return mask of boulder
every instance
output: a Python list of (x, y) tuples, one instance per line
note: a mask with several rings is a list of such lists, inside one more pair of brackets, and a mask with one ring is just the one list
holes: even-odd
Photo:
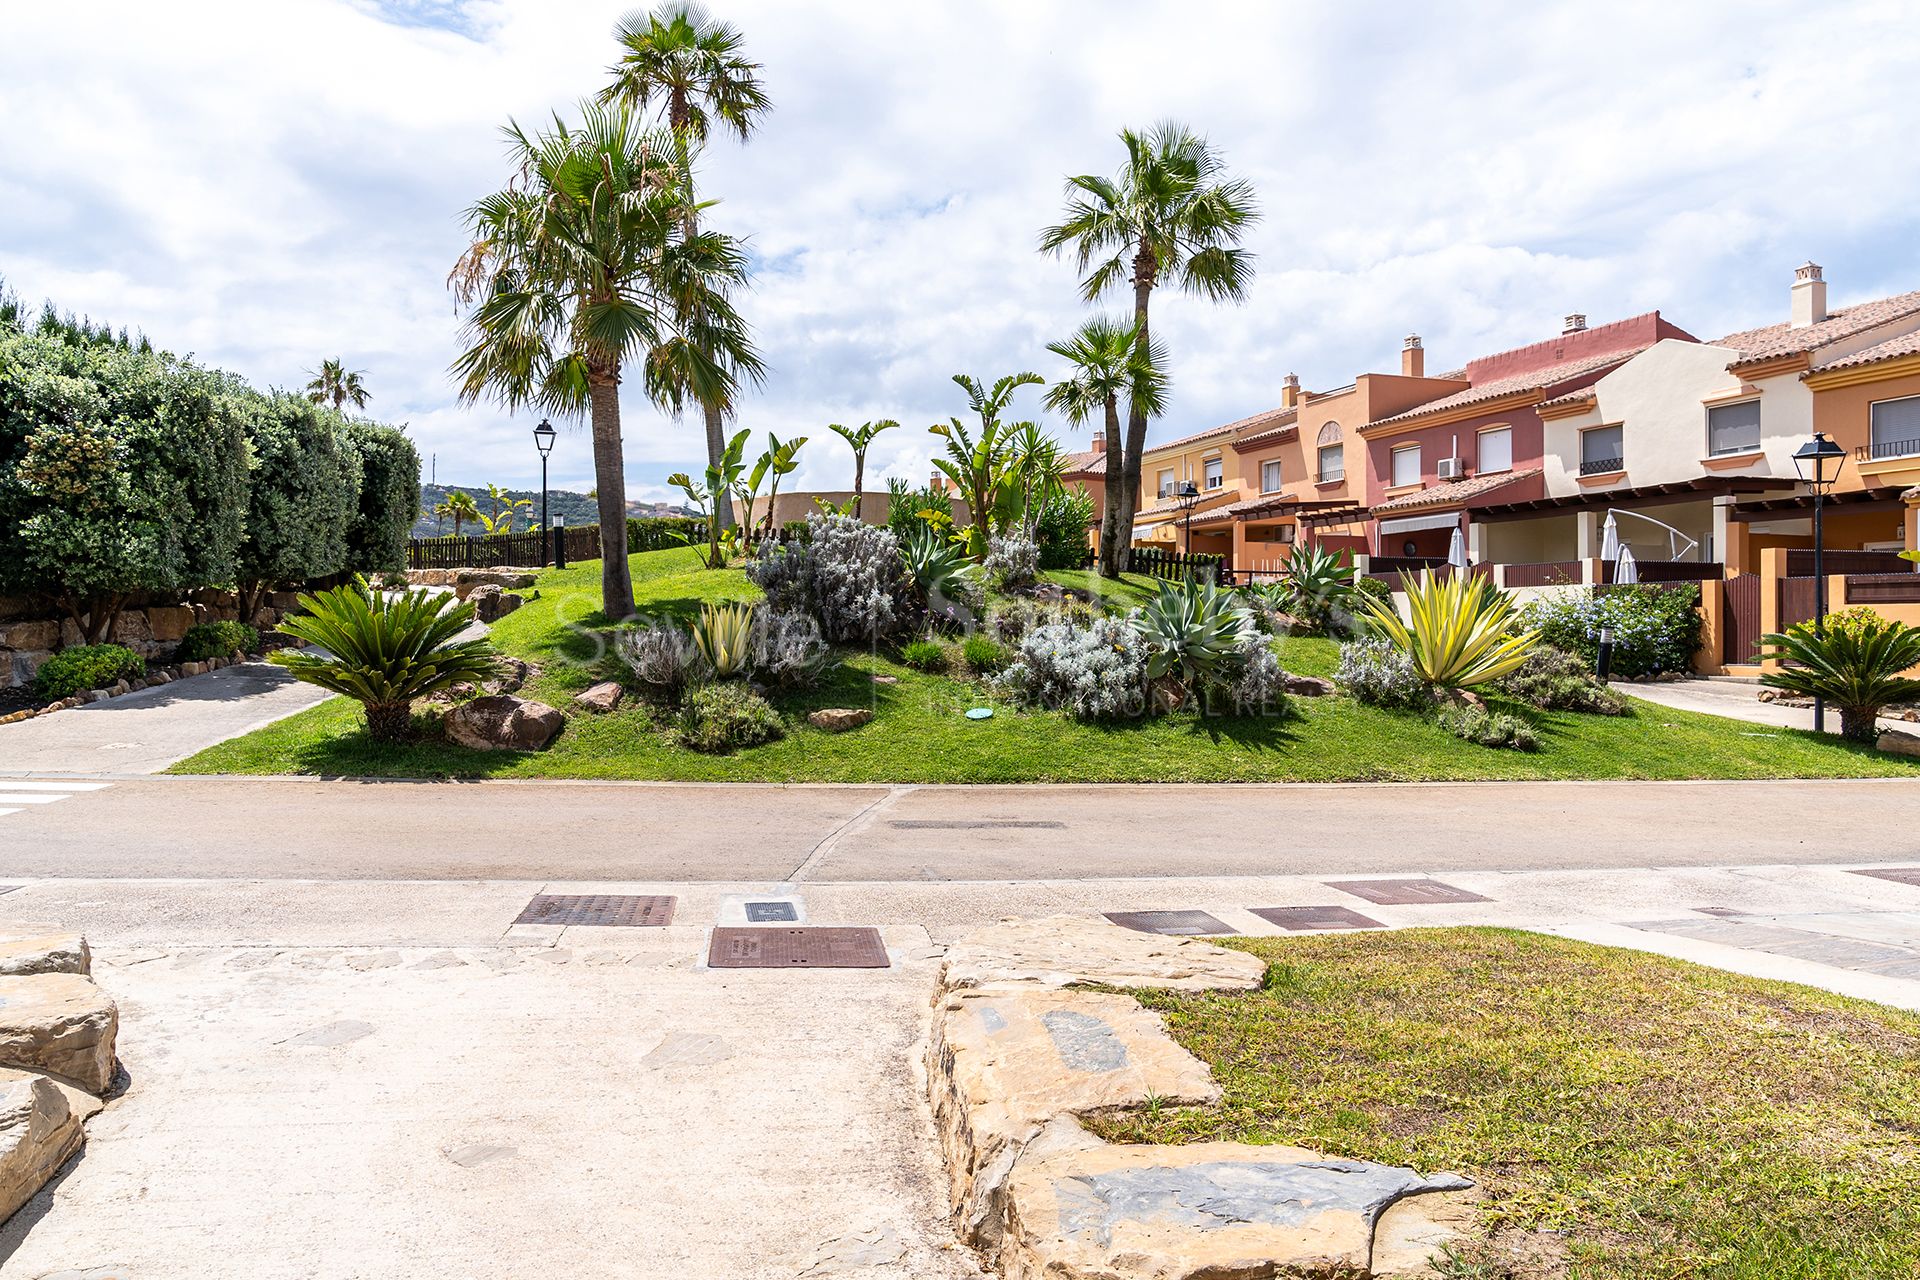
[(1882, 729), (1875, 741), (1879, 751), (1920, 758), (1920, 736), (1895, 729)]
[(1287, 674), (1284, 680), (1284, 689), (1289, 694), (1306, 697), (1331, 696), (1335, 691), (1336, 687), (1333, 681), (1321, 677), (1291, 674)]
[(105, 1094), (113, 1078), (118, 1020), (116, 1004), (83, 974), (62, 972), (0, 978), (0, 1065), (41, 1071), (67, 1079), (92, 1093)]
[(84, 937), (76, 933), (48, 932), (0, 939), (0, 977), (20, 976), (51, 973), (90, 974), (90, 951)]
[(66, 1090), (42, 1075), (5, 1073), (10, 1077), (0, 1088), (0, 1221), (10, 1216), (35, 1194), (77, 1150), (83, 1141), (81, 1115), (69, 1102)]
[(479, 750), (542, 750), (559, 733), (564, 724), (563, 713), (547, 705), (504, 694), (481, 697), (454, 707), (447, 712), (443, 721), (448, 737), (457, 744)]
[(474, 589), (468, 598), (475, 611), (475, 616), (481, 623), (492, 623), (518, 609), (524, 602), (520, 595), (504, 592), (498, 585), (484, 584)]
[(123, 645), (136, 645), (143, 642), (151, 641), (155, 638), (150, 628), (145, 614), (138, 610), (128, 609), (120, 612), (114, 619), (109, 629), (111, 642)]
[(574, 697), (574, 701), (584, 709), (595, 712), (611, 712), (617, 708), (625, 691), (618, 682), (606, 681), (594, 685)]
[(1190, 937), (1148, 934), (1087, 917), (1058, 916), (1040, 919), (1003, 921), (965, 936), (949, 948), (941, 969), (941, 991), (1006, 983), (1052, 987), (1089, 984), (1183, 990), (1250, 990), (1261, 986), (1266, 966), (1257, 957)]
[(60, 621), (53, 619), (19, 621), (0, 625), (0, 648), (16, 650), (52, 650), (59, 644), (61, 632)]
[(462, 569), (454, 571), (452, 585), (458, 599), (465, 601), (480, 587), (490, 585), (498, 587), (503, 591), (516, 591), (532, 587), (536, 580), (536, 573), (513, 569), (489, 568), (485, 569)]
[(812, 711), (807, 720), (813, 726), (832, 733), (844, 732), (865, 725), (873, 719), (874, 714), (871, 709), (828, 708)]
[(167, 643), (178, 643), (184, 636), (186, 631), (194, 622), (193, 609), (185, 606), (153, 606), (144, 610), (153, 639)]
[(500, 674), (485, 682), (486, 692), (496, 694), (508, 694), (517, 692), (530, 679), (538, 674), (539, 668), (517, 658), (501, 656), (496, 658), (495, 664)]

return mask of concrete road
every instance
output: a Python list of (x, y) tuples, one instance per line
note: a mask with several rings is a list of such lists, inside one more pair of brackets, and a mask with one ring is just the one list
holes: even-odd
[(1920, 856), (1920, 787), (1907, 780), (1816, 782), (981, 787), (749, 786), (564, 782), (425, 783), (183, 777), (96, 779), (110, 784), (49, 802), (24, 790), (68, 785), (39, 775), (0, 780), (0, 878), (50, 876), (347, 879), (535, 879), (810, 882), (941, 881), (1282, 874), (1307, 869), (1360, 872), (1423, 868), (1536, 869), (1795, 863)]

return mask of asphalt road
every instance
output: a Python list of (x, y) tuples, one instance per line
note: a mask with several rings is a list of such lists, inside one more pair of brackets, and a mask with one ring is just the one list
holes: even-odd
[(178, 777), (93, 779), (112, 785), (38, 802), (22, 788), (58, 786), (41, 779), (0, 779), (0, 877), (351, 879), (416, 880), (505, 879), (800, 882), (1044, 880), (1463, 869), (1503, 870), (1829, 863), (1920, 857), (1920, 787), (1908, 781), (1677, 783), (1506, 783), (1402, 785), (938, 787), (764, 786), (543, 782), (428, 783)]

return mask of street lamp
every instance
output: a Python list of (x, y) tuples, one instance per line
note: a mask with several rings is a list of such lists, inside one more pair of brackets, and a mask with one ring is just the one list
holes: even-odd
[[(556, 432), (549, 420), (543, 419), (533, 431), (536, 444), (541, 460), (542, 475), (541, 494), (541, 527), (543, 540), (551, 539), (548, 505), (548, 457), (555, 443)], [(543, 565), (548, 561), (543, 548)]]
[[(1825, 492), (1836, 483), (1845, 460), (1845, 451), (1824, 432), (1817, 432), (1791, 456), (1801, 480), (1811, 486), (1814, 498), (1813, 515), (1815, 602), (1813, 625), (1816, 639), (1824, 635), (1823, 619), (1827, 609), (1827, 584), (1823, 569), (1823, 506)], [(1824, 732), (1824, 700), (1816, 697), (1814, 705), (1814, 730)]]
[(1185, 514), (1185, 539), (1184, 550), (1190, 559), (1193, 554), (1191, 543), (1191, 514), (1200, 497), (1199, 490), (1190, 479), (1183, 483), (1176, 496), (1178, 504)]

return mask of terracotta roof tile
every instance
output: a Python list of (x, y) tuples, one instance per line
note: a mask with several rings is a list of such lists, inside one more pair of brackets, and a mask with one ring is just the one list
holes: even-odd
[(1290, 421), (1285, 424), (1254, 432), (1253, 434), (1236, 438), (1233, 442), (1235, 449), (1244, 450), (1252, 446), (1270, 443), (1288, 438), (1297, 433), (1297, 427)]
[(1621, 363), (1647, 349), (1648, 344), (1644, 344), (1590, 356), (1485, 382), (1417, 406), (1410, 410), (1368, 423), (1368, 427), (1413, 420), (1425, 416), (1500, 398), (1515, 393), (1547, 389), (1577, 377), (1596, 372)]
[(1795, 329), (1785, 322), (1730, 334), (1710, 344), (1735, 349), (1742, 354), (1730, 367), (1813, 351), (1831, 343), (1888, 322), (1920, 313), (1920, 290), (1833, 310), (1823, 322)]
[(1069, 454), (1064, 460), (1064, 473), (1068, 475), (1097, 475), (1104, 476), (1106, 472), (1106, 453), (1102, 450), (1088, 450)]
[(1862, 366), (1912, 355), (1920, 354), (1920, 328), (1910, 333), (1887, 340), (1851, 355), (1815, 362), (1812, 369), (1820, 371)]
[(1162, 443), (1149, 445), (1146, 452), (1150, 454), (1202, 441), (1217, 436), (1227, 435), (1254, 428), (1270, 428), (1293, 422), (1297, 413), (1297, 409), (1286, 408), (1267, 410), (1190, 435)]
[(1472, 477), (1439, 485), (1373, 505), (1371, 510), (1376, 515), (1395, 511), (1458, 504), (1516, 482), (1540, 475), (1540, 469), (1532, 468), (1519, 471)]

